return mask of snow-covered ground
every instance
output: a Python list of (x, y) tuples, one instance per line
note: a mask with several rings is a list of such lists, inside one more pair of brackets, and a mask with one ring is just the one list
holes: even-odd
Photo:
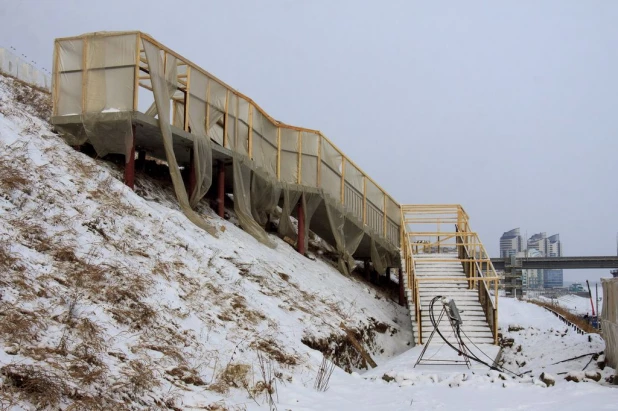
[[(542, 296), (531, 297), (544, 302), (555, 304), (577, 315), (586, 315), (584, 314), (592, 315), (592, 306), (589, 298), (579, 296), (572, 294), (567, 294), (554, 299)], [(602, 297), (601, 294), (598, 306), (600, 311), (602, 307)], [(595, 308), (594, 306), (595, 314), (597, 309), (594, 294), (593, 295), (593, 302), (595, 302)]]
[[(0, 409), (36, 409), (35, 404), (58, 403), (61, 409), (190, 409), (371, 410), (616, 409), (618, 390), (604, 381), (614, 370), (599, 370), (595, 361), (588, 365), (589, 357), (553, 364), (579, 355), (602, 351), (605, 344), (598, 336), (577, 335), (539, 306), (504, 298), (500, 299), (499, 320), (503, 337), (514, 338), (514, 344), (502, 352), (502, 364), (516, 375), (528, 371), (522, 378), (476, 366), (413, 367), (421, 347), (408, 349), (411, 337), (408, 313), (373, 287), (338, 273), (328, 262), (300, 257), (291, 247), (273, 236), (277, 249), (264, 247), (229, 221), (219, 220), (205, 205), (197, 210), (218, 226), (218, 239), (210, 236), (188, 222), (175, 203), (170, 189), (147, 177), (139, 175), (135, 194), (119, 181), (120, 171), (110, 164), (94, 160), (71, 149), (25, 106), (16, 101), (13, 81), (0, 77)], [(335, 368), (327, 392), (315, 391), (314, 384), (323, 355), (306, 345), (334, 352), (339, 363), (353, 371)], [(366, 372), (361, 356), (347, 341), (340, 324), (352, 329), (379, 367)], [(593, 373), (575, 375), (582, 382), (566, 382), (564, 373), (579, 372), (587, 365), (587, 370), (601, 373), (600, 382)], [(554, 377), (555, 385), (548, 388), (538, 379), (543, 371)], [(481, 348), (493, 358), (496, 348)]]

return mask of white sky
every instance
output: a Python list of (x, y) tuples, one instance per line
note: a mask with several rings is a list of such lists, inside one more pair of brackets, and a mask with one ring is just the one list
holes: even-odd
[[(197, 63), (258, 102), (271, 116), (291, 124), (322, 130), (401, 203), (461, 203), (471, 216), (473, 229), (478, 230), (491, 255), (498, 255), (498, 240), (503, 231), (519, 227), (530, 235), (540, 231), (560, 234), (566, 255), (615, 255), (618, 226), (618, 80), (618, 2), (608, 1), (369, 1), (160, 1), (138, 2), (121, 1), (24, 0), (0, 2), (0, 46), (13, 47), (50, 70), (53, 38), (95, 31), (140, 29)], [(566, 272), (565, 279), (595, 279), (608, 270)]]

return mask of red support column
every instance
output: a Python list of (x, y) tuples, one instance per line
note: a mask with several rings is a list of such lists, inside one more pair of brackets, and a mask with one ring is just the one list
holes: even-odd
[(217, 186), (217, 212), (220, 218), (224, 218), (224, 211), (225, 189), (225, 165), (223, 161), (219, 161), (218, 165)]
[(194, 161), (194, 154), (193, 150), (191, 150), (190, 155), (189, 173), (188, 180), (188, 188), (187, 192), (189, 199), (192, 196), (195, 190), (196, 186), (195, 164)]
[(132, 132), (130, 144), (130, 149), (128, 146), (125, 155), (125, 160), (124, 183), (132, 189), (134, 189), (135, 167), (135, 126), (133, 123), (132, 128)]
[(406, 305), (405, 298), (405, 293), (403, 277), (403, 272), (401, 268), (398, 269), (399, 279), (399, 305), (404, 306)]
[(301, 255), (305, 255), (305, 216), (303, 206), (303, 199), (302, 194), (298, 204), (297, 211), (299, 212), (297, 213), (298, 225), (298, 233), (297, 250)]

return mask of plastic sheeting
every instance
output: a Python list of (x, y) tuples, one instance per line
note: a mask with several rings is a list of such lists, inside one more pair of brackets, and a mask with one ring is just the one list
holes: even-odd
[[(84, 133), (76, 133), (78, 140), (88, 137), (100, 155), (110, 152), (129, 153), (133, 142), (131, 113), (135, 108), (136, 64), (150, 71), (150, 79), (139, 79), (141, 85), (154, 88), (155, 102), (145, 113), (151, 116), (158, 116), (172, 178), (181, 207), (185, 211), (187, 193), (182, 182), (172, 147), (170, 119), (175, 126), (194, 135), (193, 157), (198, 186), (187, 201), (189, 206), (195, 206), (212, 184), (212, 142), (233, 150), (234, 178), (235, 205), (242, 227), (265, 244), (274, 245), (262, 228), (277, 205), (282, 192), (284, 200), (279, 232), (292, 238), (298, 237), (289, 217), (299, 202), (303, 201), (307, 235), (313, 214), (322, 201), (326, 202), (329, 224), (340, 255), (340, 268), (347, 273), (354, 263), (352, 257), (362, 239), (364, 220), (370, 230), (397, 246), (399, 242), (400, 207), (347, 158), (327, 139), (317, 132), (289, 127), (270, 118), (248, 99), (188, 62), (181, 60), (141, 35), (146, 53), (138, 53), (139, 32), (121, 33), (96, 33), (78, 38), (58, 40), (56, 50), (56, 64), (55, 115), (83, 114)], [(376, 238), (371, 245), (371, 258), (378, 272), (392, 264), (390, 246)], [(105, 112), (105, 122), (99, 121)]]
[(267, 174), (257, 170), (253, 170), (251, 181), (251, 214), (259, 225), (265, 226), (269, 219), (270, 214), (274, 211), (278, 204), (281, 194), (281, 187), (279, 183)]
[(272, 248), (276, 248), (276, 244), (270, 239), (265, 231), (253, 217), (251, 199), (251, 190), (252, 170), (250, 162), (246, 157), (234, 153), (233, 158), (233, 183), (234, 209), (241, 227), (260, 242)]
[(330, 226), (335, 239), (338, 256), (338, 264), (340, 272), (348, 275), (355, 266), (355, 262), (352, 256), (362, 240), (364, 234), (363, 230), (346, 218), (341, 206), (326, 199), (325, 203)]
[[(214, 226), (206, 221), (191, 208), (189, 200), (176, 159), (173, 147), (173, 140), (169, 115), (170, 111), (170, 105), (169, 92), (170, 84), (176, 84), (176, 77), (171, 75), (174, 73), (165, 73), (162, 59), (158, 47), (147, 41), (143, 41), (144, 48), (149, 67), (156, 107), (159, 115), (159, 124), (161, 131), (169, 169), (176, 195), (181, 209), (188, 219), (196, 225), (202, 228), (213, 236), (218, 236)], [(196, 157), (200, 154), (199, 150), (194, 152), (197, 164), (203, 160)]]
[[(136, 35), (108, 36), (94, 34), (85, 43), (87, 48), (81, 50), (85, 55), (83, 71), (85, 78), (82, 84), (85, 89), (82, 108), (84, 132), (99, 156), (103, 157), (109, 153), (123, 153), (128, 162), (132, 153), (133, 139), (131, 112), (133, 107), (134, 85), (134, 75), (136, 59)], [(76, 55), (67, 54), (69, 67), (76, 63)], [(104, 114), (107, 118), (105, 122), (101, 121)]]
[(299, 191), (290, 190), (288, 185), (284, 183), (283, 186), (283, 197), (284, 199), (278, 227), (278, 234), (286, 238), (286, 236), (296, 241), (297, 239), (297, 231), (295, 230), (290, 217), (300, 198), (302, 193)]
[(618, 371), (618, 278), (606, 279), (602, 277), (603, 299), (603, 303), (601, 319), (602, 323), (603, 337), (606, 343), (605, 356), (607, 364)]

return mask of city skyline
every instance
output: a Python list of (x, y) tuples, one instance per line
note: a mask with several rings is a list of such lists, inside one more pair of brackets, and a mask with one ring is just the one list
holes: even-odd
[[(514, 256), (519, 257), (524, 257), (528, 256), (535, 257), (559, 257), (563, 256), (562, 247), (559, 232), (548, 237), (546, 232), (540, 232), (533, 234), (529, 237), (525, 234), (526, 240), (522, 237), (520, 227), (505, 232), (501, 235), (499, 244), (500, 256), (503, 258)], [(522, 286), (525, 288), (552, 288), (564, 286), (564, 269), (550, 269), (546, 270), (536, 269), (529, 269), (527, 270), (522, 270)]]

